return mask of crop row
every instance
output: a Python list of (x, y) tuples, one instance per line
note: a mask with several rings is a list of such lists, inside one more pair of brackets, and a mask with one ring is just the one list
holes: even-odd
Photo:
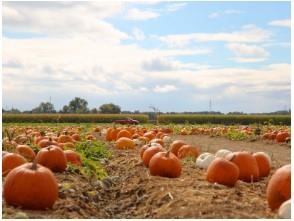
[(3, 114), (2, 117), (2, 122), (5, 123), (111, 123), (115, 120), (127, 118), (131, 118), (137, 120), (141, 123), (147, 123), (148, 119), (148, 115), (139, 115), (119, 114)]
[(158, 118), (158, 122), (162, 124), (182, 124), (186, 123), (193, 124), (205, 124), (209, 123), (214, 124), (221, 124), (225, 125), (240, 124), (245, 125), (257, 123), (262, 124), (284, 125), (291, 125), (291, 116), (289, 115), (160, 115)]

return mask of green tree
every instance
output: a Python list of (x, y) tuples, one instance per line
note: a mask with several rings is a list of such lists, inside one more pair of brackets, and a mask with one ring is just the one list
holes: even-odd
[(89, 110), (87, 106), (88, 104), (88, 102), (84, 99), (77, 97), (74, 98), (74, 99), (69, 102), (69, 104), (64, 106), (62, 110), (62, 112), (67, 113), (85, 113), (89, 112)]
[(103, 113), (116, 114), (121, 112), (121, 110), (120, 106), (116, 105), (112, 103), (108, 103), (110, 104), (104, 104), (99, 107), (100, 112)]
[(40, 105), (32, 110), (32, 113), (54, 113), (56, 112), (54, 108), (54, 105), (52, 103), (48, 102), (41, 102)]

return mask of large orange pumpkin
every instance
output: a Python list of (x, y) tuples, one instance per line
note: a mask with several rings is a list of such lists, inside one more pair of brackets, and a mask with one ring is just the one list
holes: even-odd
[(207, 170), (206, 180), (212, 183), (217, 183), (231, 187), (233, 187), (237, 181), (239, 177), (239, 168), (233, 163), (225, 159), (218, 157), (212, 161)]
[(58, 187), (56, 179), (51, 171), (45, 167), (38, 165), (34, 163), (27, 163), (25, 164), (13, 169), (8, 175), (5, 180), (3, 188), (3, 192), (5, 201), (9, 204), (15, 206), (19, 206), (26, 209), (42, 209), (51, 208), (58, 197)]
[(151, 175), (156, 176), (160, 176), (172, 178), (180, 177), (182, 168), (180, 160), (172, 153), (169, 151), (167, 152), (159, 152), (154, 155), (151, 159), (149, 163), (149, 171)]
[(25, 163), (27, 163), (27, 160), (22, 156), (18, 154), (14, 153), (7, 153), (2, 159), (2, 176), (6, 176), (11, 170)]
[(268, 203), (269, 207), (273, 210), (278, 209), (283, 202), (291, 198), (291, 165), (289, 164), (280, 168), (273, 174), (268, 183), (266, 193)]
[(239, 151), (241, 152), (236, 152), (230, 153), (224, 157), (237, 165), (239, 169), (239, 179), (246, 182), (257, 181), (259, 178), (259, 171), (257, 162), (255, 158), (249, 153), (245, 151)]
[(184, 145), (186, 145), (186, 142), (182, 140), (176, 140), (172, 142), (170, 146), (170, 150), (174, 155), (178, 156), (178, 150)]
[(50, 169), (54, 172), (61, 172), (65, 170), (67, 166), (66, 156), (61, 148), (57, 146), (52, 145), (50, 146), (49, 146), (40, 150), (37, 154), (36, 158), (36, 162)]

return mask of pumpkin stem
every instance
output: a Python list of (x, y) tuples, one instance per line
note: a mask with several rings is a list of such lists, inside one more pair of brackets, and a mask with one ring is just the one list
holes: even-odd
[(168, 157), (170, 152), (170, 150), (168, 150), (165, 155), (165, 157)]
[(9, 132), (7, 128), (6, 127), (5, 131), (7, 135), (9, 141), (11, 141), (11, 137)]
[(35, 158), (32, 164), (31, 169), (32, 170), (37, 170), (37, 162)]

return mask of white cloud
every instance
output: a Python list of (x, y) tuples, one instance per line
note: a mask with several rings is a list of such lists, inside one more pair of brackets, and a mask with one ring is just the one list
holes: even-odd
[(242, 63), (249, 62), (260, 62), (266, 60), (266, 59), (269, 55), (269, 53), (263, 48), (257, 45), (251, 45), (239, 43), (232, 43), (227, 45), (227, 47), (233, 52), (236, 57), (231, 60)]
[(249, 68), (212, 68), (204, 69), (197, 71), (184, 71), (182, 70), (166, 72), (159, 72), (159, 71), (150, 73), (149, 75), (160, 80), (166, 80), (178, 82), (182, 84), (189, 85), (199, 90), (213, 91), (217, 91), (220, 97), (223, 97), (223, 92), (218, 88), (225, 88), (229, 86), (233, 85), (239, 88), (239, 92), (234, 95), (238, 98), (239, 94), (259, 92), (273, 92), (281, 90), (290, 90), (291, 86), (291, 64), (272, 64), (255, 69)]
[(211, 19), (215, 19), (220, 17), (224, 15), (238, 14), (242, 13), (242, 11), (233, 9), (226, 9), (228, 10), (213, 12), (211, 13), (207, 16)]
[(187, 45), (192, 42), (211, 42), (216, 41), (225, 42), (229, 42), (252, 43), (258, 43), (263, 42), (269, 39), (271, 35), (271, 33), (263, 29), (259, 28), (254, 25), (247, 25), (243, 26), (241, 30), (232, 32), (209, 33), (199, 33), (183, 34), (179, 34), (163, 36), (158, 37), (160, 41), (166, 44), (170, 47), (183, 47)]
[(17, 2), (5, 2), (3, 8), (3, 28), (9, 31), (26, 32), (39, 33), (47, 36), (67, 38), (75, 36), (80, 36), (82, 35), (88, 38), (92, 38), (97, 40), (110, 41), (114, 43), (117, 43), (122, 40), (128, 38), (127, 34), (120, 31), (111, 24), (103, 20), (103, 19), (114, 15), (123, 9), (123, 5), (120, 3), (103, 3), (103, 4), (96, 2), (75, 2), (71, 5), (63, 4), (60, 2), (38, 2), (26, 2), (26, 4)]
[(138, 8), (133, 8), (128, 10), (126, 16), (124, 17), (128, 20), (147, 20), (156, 18), (160, 16), (160, 14), (150, 11), (137, 9)]
[(177, 88), (173, 85), (161, 85), (163, 86), (156, 85), (156, 86), (153, 90), (154, 92), (159, 93), (166, 93), (171, 92), (177, 90)]
[(210, 16), (207, 16), (211, 19), (214, 19), (220, 17), (220, 13), (218, 12), (214, 12), (208, 15)]
[(251, 63), (262, 62), (266, 60), (266, 58), (264, 57), (259, 58), (257, 57), (235, 57), (230, 59), (232, 60), (239, 63)]
[(187, 3), (171, 3), (173, 4), (169, 4), (167, 7), (167, 11), (169, 12), (173, 12), (177, 11), (181, 9), (187, 5)]
[(291, 20), (289, 19), (286, 19), (282, 20), (276, 20), (269, 22), (269, 25), (273, 26), (277, 26), (282, 27), (291, 28)]
[(146, 38), (143, 31), (137, 28), (134, 28), (133, 31), (133, 36), (135, 40), (140, 41), (144, 40)]

